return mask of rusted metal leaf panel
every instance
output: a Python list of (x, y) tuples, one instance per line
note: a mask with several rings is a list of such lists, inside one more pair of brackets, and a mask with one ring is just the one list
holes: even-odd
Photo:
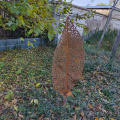
[(83, 46), (83, 42), (80, 35), (78, 31), (72, 22), (69, 17), (67, 17), (64, 30), (63, 31), (59, 42), (54, 53), (53, 63), (52, 68), (52, 81), (54, 89), (60, 93), (61, 95), (66, 96), (68, 92), (72, 91), (71, 90), (80, 79), (82, 75), (82, 73), (84, 66), (85, 58), (85, 54)]

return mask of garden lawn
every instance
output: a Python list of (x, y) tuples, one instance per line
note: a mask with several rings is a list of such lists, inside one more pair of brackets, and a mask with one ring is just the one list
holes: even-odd
[(112, 71), (108, 71), (107, 65), (110, 56), (110, 52), (99, 51), (97, 55), (95, 51), (92, 47), (85, 45), (86, 59), (82, 78), (76, 85), (72, 90), (75, 97), (68, 97), (66, 102), (63, 104), (63, 98), (58, 92), (54, 91), (52, 84), (51, 73), (52, 63), (55, 47), (41, 47), (41, 46), (27, 50), (10, 50), (0, 53), (0, 120), (51, 120), (80, 120), (84, 119), (89, 120), (118, 120), (120, 117), (120, 73), (120, 54), (118, 51), (113, 66)]

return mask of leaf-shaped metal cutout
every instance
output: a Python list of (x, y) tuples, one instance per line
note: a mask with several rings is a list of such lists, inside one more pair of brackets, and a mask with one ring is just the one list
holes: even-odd
[(82, 71), (84, 67), (85, 58), (85, 54), (83, 46), (83, 42), (80, 35), (78, 31), (72, 22), (69, 17), (67, 17), (64, 30), (63, 31), (59, 42), (54, 53), (53, 63), (52, 68), (52, 81), (54, 89), (60, 93), (61, 95), (66, 96), (67, 96), (68, 92), (69, 94), (71, 90), (80, 79), (82, 75)]

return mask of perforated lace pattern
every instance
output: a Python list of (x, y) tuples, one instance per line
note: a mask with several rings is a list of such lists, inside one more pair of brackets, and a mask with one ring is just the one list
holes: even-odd
[(52, 81), (54, 89), (60, 93), (64, 95), (74, 87), (76, 83), (80, 80), (84, 66), (85, 58), (85, 54), (83, 46), (83, 42), (80, 35), (78, 31), (72, 22), (69, 17), (67, 17), (64, 30), (63, 31), (59, 42), (54, 53), (53, 63), (52, 68)]

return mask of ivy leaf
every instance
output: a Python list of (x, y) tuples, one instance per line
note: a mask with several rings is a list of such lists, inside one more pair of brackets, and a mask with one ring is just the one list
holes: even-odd
[(32, 10), (30, 8), (26, 11), (29, 16), (33, 15), (32, 14)]
[(29, 47), (31, 44), (29, 40), (27, 44)]
[(1, 62), (0, 66), (0, 70), (4, 65), (4, 64), (5, 63)]
[(2, 61), (0, 67), (4, 66), (4, 63)]
[(16, 24), (17, 26), (21, 26), (21, 21), (20, 20), (16, 20)]
[(35, 38), (33, 41), (36, 42)]
[(53, 35), (49, 32), (48, 33), (48, 37), (50, 41), (53, 39)]
[(39, 35), (39, 33), (42, 31), (38, 28), (37, 28), (33, 30), (35, 31), (34, 32)]
[(33, 29), (29, 29), (31, 30), (27, 33), (30, 34), (33, 32)]
[(59, 34), (60, 32), (61, 34), (62, 30), (59, 26), (58, 31)]
[(21, 70), (19, 70), (15, 72), (17, 73), (15, 74), (20, 74), (21, 72)]
[(9, 99), (12, 95), (13, 97), (13, 93), (10, 89), (5, 97), (5, 99)]
[(6, 25), (10, 26), (14, 23), (12, 21), (8, 21), (10, 22), (6, 23)]
[(14, 32), (17, 27), (15, 24), (14, 24), (13, 23), (11, 27)]
[(24, 40), (21, 36), (20, 39), (21, 41), (25, 41)]
[(25, 26), (25, 23), (23, 19), (23, 16), (20, 16), (19, 18), (23, 26)]
[(33, 43), (29, 44), (34, 48), (34, 47)]
[(15, 21), (15, 18), (13, 17), (10, 18), (12, 19), (10, 20)]

